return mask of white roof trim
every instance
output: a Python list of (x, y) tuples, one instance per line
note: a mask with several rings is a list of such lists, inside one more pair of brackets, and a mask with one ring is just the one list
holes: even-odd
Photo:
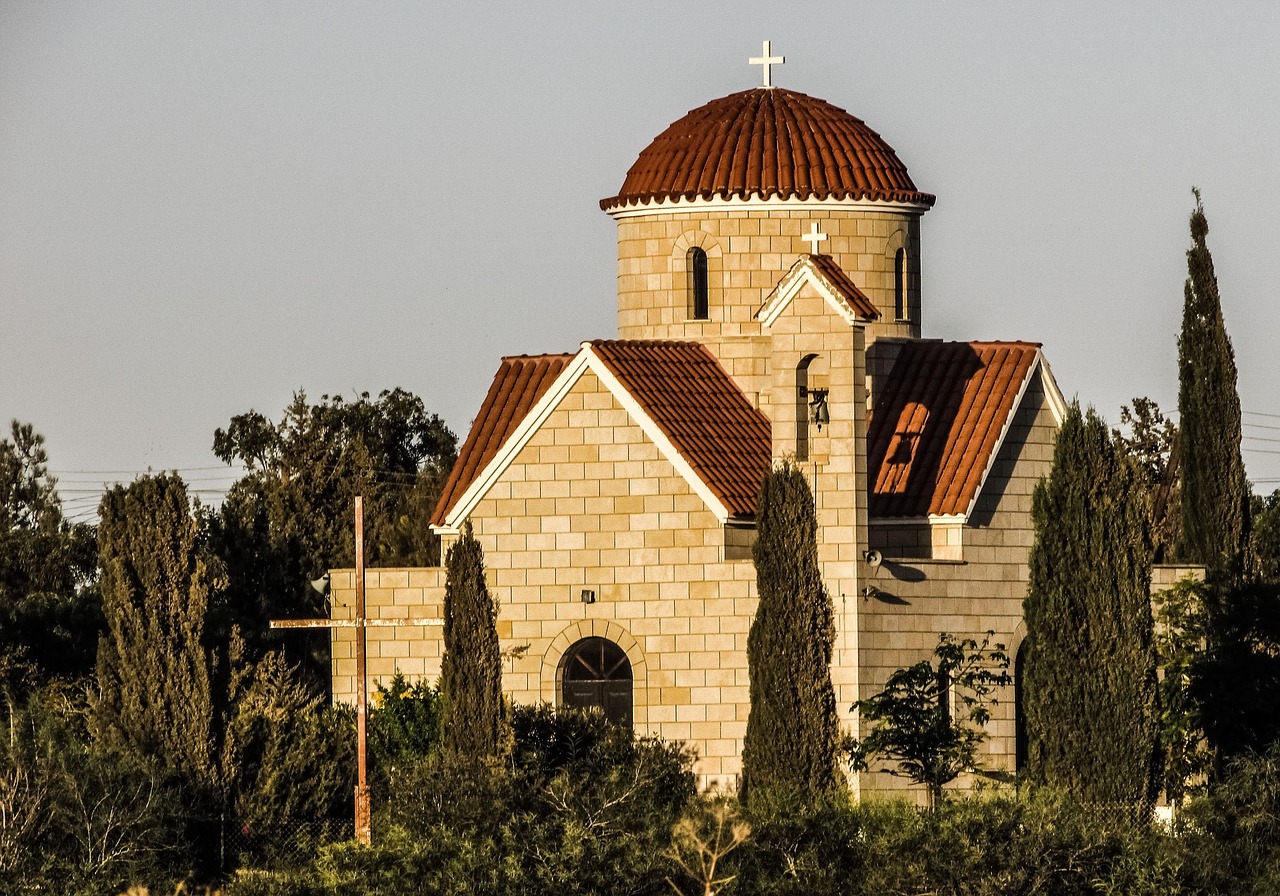
[(619, 219), (680, 212), (702, 211), (740, 210), (747, 207), (753, 210), (852, 210), (895, 211), (913, 214), (922, 214), (932, 207), (923, 204), (864, 199), (762, 199), (757, 195), (746, 199), (740, 197), (684, 198), (665, 198), (660, 201), (625, 205), (614, 205), (604, 211), (615, 219)]
[(439, 533), (452, 533), (458, 531), (462, 523), (532, 437), (582, 375), (588, 365), (584, 352), (579, 352), (567, 366), (543, 396), (530, 410), (496, 455), (479, 473), (446, 516), (444, 526), (431, 527)]
[(543, 396), (526, 415), (501, 449), (476, 477), (446, 516), (444, 525), (430, 527), (439, 534), (452, 534), (457, 532), (462, 524), (587, 370), (595, 374), (634, 421), (703, 501), (722, 525), (731, 517), (726, 507), (688, 463), (654, 421), (593, 351), (589, 343), (584, 343), (582, 348)]
[(1049, 371), (1042, 351), (1037, 348), (1034, 360), (1019, 387), (1018, 392), (986, 463), (978, 485), (963, 515), (963, 519), (967, 520), (972, 513), (985, 488), (987, 481), (1002, 448), (1013, 422), (1023, 402), (1027, 390), (1037, 373), (1040, 373), (1047, 404), (1055, 419), (1056, 424), (1060, 425), (1065, 414), (1065, 403), (1061, 394)]
[(806, 283), (812, 285), (815, 289), (841, 318), (851, 326), (866, 323), (844, 299), (834, 294), (825, 277), (820, 276), (809, 256), (802, 256), (782, 278), (755, 315), (763, 327), (769, 329)]

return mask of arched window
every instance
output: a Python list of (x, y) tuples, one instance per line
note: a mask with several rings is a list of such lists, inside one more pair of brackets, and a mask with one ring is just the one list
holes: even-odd
[(809, 367), (817, 355), (807, 355), (798, 363), (796, 370), (796, 407), (795, 414), (796, 426), (795, 459), (799, 461), (809, 460)]
[(615, 642), (599, 637), (590, 637), (577, 642), (566, 652), (562, 672), (562, 705), (580, 708), (599, 708), (610, 722), (627, 727), (632, 726), (633, 700), (633, 682), (631, 664), (625, 652)]
[(696, 320), (709, 320), (708, 265), (707, 253), (700, 247), (691, 247), (687, 253), (686, 264), (688, 274), (689, 318)]
[(904, 248), (898, 248), (895, 253), (894, 262), (895, 319), (900, 321), (909, 319), (906, 252)]

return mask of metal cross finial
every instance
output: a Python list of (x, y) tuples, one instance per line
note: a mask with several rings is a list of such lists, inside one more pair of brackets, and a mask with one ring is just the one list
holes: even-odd
[(749, 64), (762, 66), (763, 74), (763, 87), (770, 88), (773, 86), (771, 82), (771, 65), (780, 65), (785, 63), (785, 57), (781, 56), (770, 56), (771, 42), (766, 39), (763, 43), (762, 56), (749, 58)]
[(801, 235), (801, 240), (812, 244), (810, 254), (816, 255), (820, 254), (820, 243), (828, 238), (828, 235), (820, 231), (818, 224), (815, 222), (811, 224), (811, 229), (809, 233)]

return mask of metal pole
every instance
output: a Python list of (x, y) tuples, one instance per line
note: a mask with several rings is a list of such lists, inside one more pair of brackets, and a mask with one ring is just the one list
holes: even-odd
[(355, 501), (356, 630), (357, 738), (358, 780), (355, 790), (355, 832), (357, 841), (368, 846), (371, 842), (371, 821), (370, 798), (367, 780), (366, 749), (367, 742), (366, 625), (366, 601), (365, 582), (363, 508), (362, 496), (356, 496)]

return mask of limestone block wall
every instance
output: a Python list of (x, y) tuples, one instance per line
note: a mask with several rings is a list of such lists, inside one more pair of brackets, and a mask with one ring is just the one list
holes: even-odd
[[(749, 704), (746, 643), (756, 604), (754, 567), (750, 559), (726, 560), (726, 530), (593, 374), (587, 373), (563, 400), (469, 517), (485, 552), (487, 579), (499, 607), (499, 638), (504, 651), (525, 647), (522, 655), (504, 659), (504, 691), (519, 703), (559, 702), (561, 664), (568, 648), (585, 637), (605, 636), (626, 650), (633, 671), (635, 730), (691, 743), (701, 756), (695, 769), (704, 785), (732, 784), (738, 772)], [(389, 677), (396, 670), (435, 681), (439, 674), (441, 629), (370, 629), (370, 677)], [(413, 610), (439, 614), (444, 572), (437, 570), (370, 570), (366, 586), (370, 615), (400, 615)], [(347, 630), (337, 630), (334, 655), (336, 697), (350, 699), (354, 668)], [(332, 575), (335, 615), (349, 613), (351, 572), (338, 570)], [(741, 556), (750, 539), (736, 531), (729, 536), (729, 553)], [(593, 604), (580, 600), (583, 588), (596, 592)]]
[[(867, 581), (881, 593), (862, 602), (860, 694), (865, 698), (881, 690), (891, 673), (929, 657), (942, 632), (980, 640), (987, 630), (994, 631), (993, 641), (1003, 643), (1012, 659), (1025, 634), (1021, 604), (1026, 595), (1029, 553), (1034, 536), (1030, 515), (1033, 489), (1051, 467), (1056, 425), (1038, 377), (1029, 386), (979, 500), (962, 531), (962, 560), (887, 559)], [(981, 764), (992, 770), (1015, 772), (1016, 710), (1012, 685), (993, 708)], [(878, 791), (903, 792), (905, 781), (874, 770), (861, 776), (860, 787), (864, 794)], [(967, 787), (973, 783), (963, 777), (952, 786)], [(923, 790), (915, 795), (924, 801)]]
[[(441, 628), (419, 625), (367, 628), (366, 651), (370, 695), (378, 682), (387, 686), (398, 671), (411, 681), (425, 680), (435, 684), (440, 674)], [(444, 578), (442, 568), (373, 568), (366, 570), (366, 616), (370, 619), (442, 619)], [(356, 629), (335, 627), (332, 631), (332, 676), (333, 698), (336, 703), (356, 704)], [(355, 619), (355, 572), (349, 568), (330, 572), (332, 618), (339, 620)], [(504, 630), (499, 626), (500, 639)]]
[[(800, 255), (809, 254), (812, 245), (799, 239), (815, 222), (829, 237), (819, 251), (832, 256), (882, 312), (882, 320), (870, 329), (869, 340), (884, 336), (920, 336), (920, 288), (919, 213), (879, 211), (863, 207), (835, 208), (761, 202), (732, 209), (691, 208), (687, 211), (666, 211), (618, 219), (618, 282), (619, 338), (696, 340), (708, 345), (734, 377), (758, 374), (731, 344), (760, 333), (753, 314)], [(708, 255), (709, 321), (691, 320), (688, 295), (687, 253), (692, 246), (701, 246)], [(898, 246), (906, 249), (908, 320), (895, 320), (894, 255)]]

